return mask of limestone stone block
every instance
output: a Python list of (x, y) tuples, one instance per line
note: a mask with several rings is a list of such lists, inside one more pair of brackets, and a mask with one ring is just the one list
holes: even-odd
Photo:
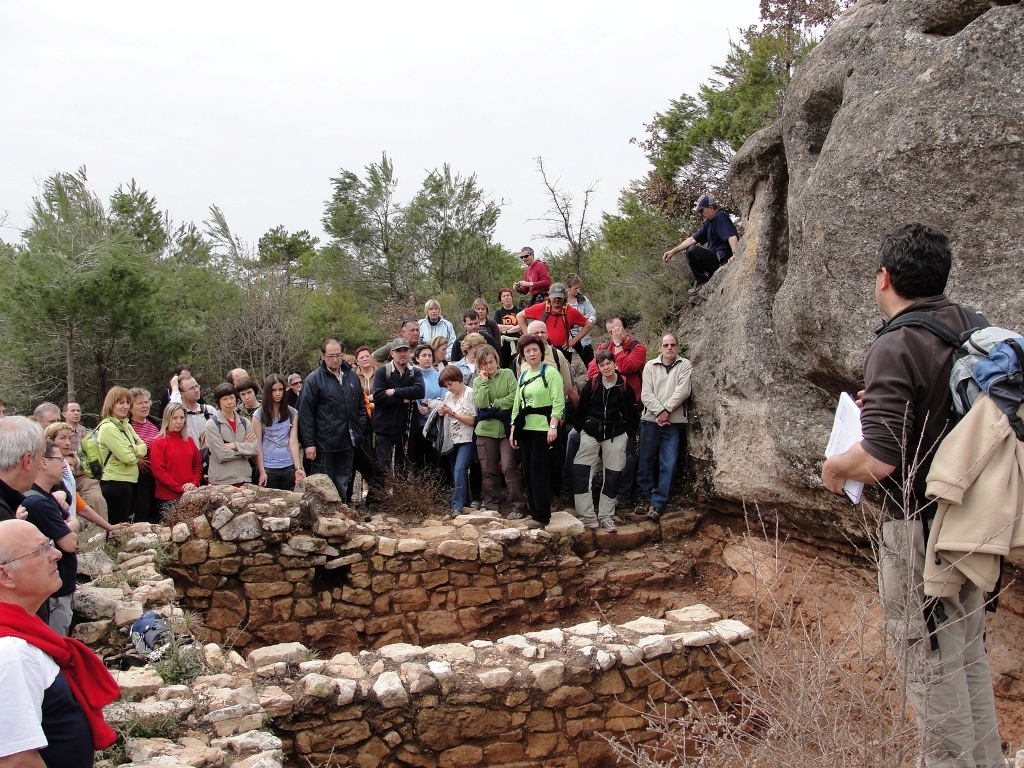
[(114, 620), (115, 625), (120, 629), (128, 627), (142, 616), (144, 609), (142, 602), (132, 601), (119, 601), (115, 609)]
[(275, 583), (247, 583), (243, 585), (246, 596), (251, 599), (270, 599), (268, 598), (290, 595), (294, 589), (294, 585), (289, 582), (277, 582)]
[(90, 621), (94, 621), (114, 618), (118, 602), (124, 597), (122, 589), (92, 587), (85, 584), (77, 588), (72, 599), (72, 606), (75, 614)]
[(179, 544), (184, 542), (190, 538), (191, 532), (188, 525), (182, 521), (173, 526), (171, 534), (171, 539), (174, 543)]
[(663, 620), (649, 617), (640, 617), (636, 619), (621, 625), (621, 628), (643, 635), (662, 634), (669, 630), (668, 623)]
[(477, 673), (477, 678), (486, 690), (495, 689), (506, 687), (512, 679), (514, 673), (506, 667), (500, 667)]
[(478, 544), (474, 541), (468, 541), (452, 539), (440, 543), (437, 548), (438, 555), (444, 556), (454, 560), (465, 561), (470, 561), (477, 560), (479, 552)]
[(267, 532), (284, 532), (290, 529), (292, 522), (290, 518), (286, 517), (264, 517), (261, 521), (261, 528)]
[(482, 764), (483, 760), (483, 749), (474, 745), (463, 744), (442, 752), (439, 758), (439, 764), (440, 768), (473, 768)]
[(426, 652), (422, 647), (406, 643), (394, 643), (382, 647), (378, 649), (378, 653), (384, 659), (396, 663), (401, 663), (421, 658), (425, 656)]
[(533, 663), (528, 668), (533, 676), (534, 680), (533, 686), (543, 691), (549, 691), (553, 690), (562, 684), (565, 673), (565, 666), (563, 662), (556, 660)]
[(282, 768), (284, 764), (284, 756), (282, 750), (271, 750), (273, 751), (262, 752), (232, 763), (231, 764), (232, 768)]
[(417, 695), (437, 686), (438, 680), (431, 672), (429, 667), (425, 664), (412, 662), (406, 662), (401, 664), (399, 671), (400, 678), (407, 689), (412, 695)]
[(479, 562), (486, 564), (495, 564), (503, 561), (505, 557), (505, 549), (497, 542), (485, 539), (478, 541), (479, 553)]
[(440, 681), (450, 678), (452, 674), (451, 664), (449, 662), (440, 660), (432, 660), (427, 663), (427, 666), (433, 676)]
[(389, 671), (381, 674), (373, 684), (372, 690), (380, 703), (386, 708), (391, 708), (403, 706), (409, 702), (409, 695), (403, 685), (398, 673)]
[(525, 637), (529, 640), (559, 648), (564, 644), (565, 636), (562, 630), (558, 628), (525, 633)]
[(445, 643), (428, 646), (424, 649), (428, 655), (438, 660), (454, 663), (475, 663), (477, 658), (475, 650), (464, 644), (460, 643)]
[(245, 756), (268, 751), (281, 750), (283, 746), (281, 739), (273, 734), (265, 731), (255, 730), (224, 738), (211, 740), (210, 746), (227, 751), (234, 755)]
[(361, 679), (366, 676), (366, 672), (358, 660), (350, 652), (342, 652), (332, 657), (328, 662), (326, 669), (326, 673), (335, 677), (342, 677), (356, 679)]
[(344, 566), (361, 562), (363, 559), (363, 555), (359, 553), (352, 553), (347, 555), (331, 559), (325, 562), (325, 569), (332, 570)]
[(720, 614), (704, 604), (697, 604), (681, 609), (666, 611), (665, 618), (670, 621), (681, 624), (694, 623), (705, 623), (716, 620), (721, 618)]
[(113, 624), (109, 619), (104, 621), (84, 622), (75, 625), (71, 633), (71, 637), (89, 645), (94, 645), (104, 638)]
[(543, 594), (544, 590), (544, 586), (541, 581), (533, 580), (516, 583), (512, 583), (508, 585), (508, 595), (510, 599), (529, 599)]
[(348, 535), (353, 526), (353, 522), (343, 517), (329, 517), (319, 516), (314, 520), (313, 527), (313, 531), (319, 536), (326, 538), (340, 538)]
[(578, 686), (569, 686), (561, 685), (549, 694), (545, 701), (545, 706), (558, 709), (573, 706), (580, 706), (588, 703), (594, 700), (594, 694), (585, 688)]
[(673, 653), (673, 642), (664, 635), (651, 635), (641, 638), (638, 642), (638, 646), (642, 652), (645, 660), (648, 660)]
[(223, 540), (230, 541), (247, 541), (261, 538), (262, 534), (259, 520), (254, 512), (246, 512), (237, 515), (220, 527), (218, 532)]
[(333, 678), (325, 675), (313, 673), (305, 675), (300, 682), (300, 688), (303, 694), (310, 697), (323, 699), (335, 697), (337, 690), (337, 681)]
[(224, 558), (238, 553), (238, 546), (229, 542), (214, 540), (209, 543), (208, 554), (209, 558), (216, 559)]
[(741, 621), (729, 619), (714, 622), (711, 629), (725, 642), (732, 643), (748, 639), (754, 636), (754, 631), (748, 626)]
[(112, 670), (112, 674), (121, 689), (122, 696), (127, 698), (136, 697), (144, 697), (154, 693), (164, 686), (164, 681), (153, 667), (148, 666), (125, 670)]
[(404, 538), (399, 540), (396, 546), (396, 553), (410, 553), (421, 552), (427, 549), (427, 542), (422, 539), (416, 538)]
[(218, 530), (226, 524), (235, 515), (229, 506), (221, 506), (213, 512), (210, 520), (210, 524), (213, 528)]
[(191, 526), (195, 536), (199, 538), (208, 539), (212, 534), (212, 528), (209, 521), (205, 515), (200, 515), (192, 519)]
[(347, 678), (340, 678), (337, 682), (337, 694), (335, 702), (337, 706), (347, 706), (353, 702), (360, 687), (357, 681)]
[(296, 642), (288, 642), (255, 649), (247, 655), (248, 666), (255, 668), (280, 662), (295, 664), (308, 659), (309, 651), (303, 644)]

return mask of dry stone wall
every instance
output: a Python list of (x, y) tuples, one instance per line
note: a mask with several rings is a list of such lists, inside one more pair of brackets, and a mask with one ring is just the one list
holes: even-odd
[[(349, 510), (318, 488), (290, 494), (250, 488), (208, 488), (192, 494), (182, 506), (189, 511), (172, 529), (172, 564), (167, 567), (178, 589), (182, 605), (204, 614), (206, 640), (228, 644), (245, 652), (262, 645), (296, 641), (326, 653), (377, 647), (396, 642), (427, 644), (476, 638), (512, 625), (556, 626), (564, 609), (610, 593), (605, 572), (587, 572), (584, 561), (573, 551), (573, 537), (546, 530), (533, 530), (489, 515), (464, 515), (452, 521), (430, 520), (408, 530), (385, 523), (357, 523), (348, 517)], [(659, 564), (660, 571), (634, 568), (623, 574), (617, 588), (635, 591), (652, 582), (664, 583), (669, 565)], [(577, 522), (566, 514), (569, 528)]]

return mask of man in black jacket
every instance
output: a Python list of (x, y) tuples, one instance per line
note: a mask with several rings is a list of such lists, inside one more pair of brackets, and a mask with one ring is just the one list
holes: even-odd
[(367, 427), (367, 421), (362, 388), (358, 377), (349, 364), (342, 359), (341, 344), (335, 339), (326, 339), (321, 346), (321, 365), (306, 378), (299, 399), (299, 432), (306, 459), (311, 462), (311, 474), (326, 474), (332, 478), (342, 500), (346, 499), (352, 472), (354, 451)]
[(422, 375), (416, 366), (409, 366), (410, 346), (405, 338), (397, 338), (391, 344), (391, 362), (377, 369), (374, 375), (373, 390), (373, 428), (376, 440), (376, 456), (381, 479), (391, 474), (393, 458), (395, 472), (401, 473), (405, 465), (409, 432), (415, 403), (424, 397), (425, 389)]

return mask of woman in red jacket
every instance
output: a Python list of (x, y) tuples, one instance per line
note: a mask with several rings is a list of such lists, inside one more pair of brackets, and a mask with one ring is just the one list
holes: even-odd
[(150, 451), (150, 462), (155, 482), (155, 497), (159, 503), (161, 515), (166, 515), (183, 493), (198, 487), (201, 479), (202, 461), (199, 449), (185, 428), (186, 420), (186, 409), (179, 403), (169, 403), (164, 412), (160, 433), (153, 442)]

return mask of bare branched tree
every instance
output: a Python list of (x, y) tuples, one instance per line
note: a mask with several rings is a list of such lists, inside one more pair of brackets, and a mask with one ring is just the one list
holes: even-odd
[(539, 236), (549, 239), (564, 241), (568, 246), (567, 263), (573, 268), (570, 270), (579, 274), (583, 272), (583, 258), (594, 237), (594, 232), (587, 222), (587, 215), (598, 181), (594, 182), (584, 190), (581, 203), (559, 187), (560, 179), (551, 180), (546, 171), (543, 158), (538, 156), (535, 161), (544, 185), (551, 199), (551, 207), (545, 216), (530, 220), (545, 222), (550, 228)]

